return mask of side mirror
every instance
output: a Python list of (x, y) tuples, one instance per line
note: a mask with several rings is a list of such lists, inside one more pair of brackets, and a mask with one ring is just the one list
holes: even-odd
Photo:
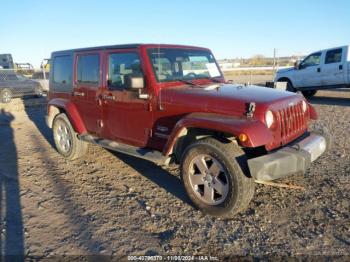
[(143, 89), (145, 86), (144, 80), (143, 76), (139, 76), (135, 77), (136, 76), (128, 76), (126, 80), (126, 86), (131, 90), (136, 90)]

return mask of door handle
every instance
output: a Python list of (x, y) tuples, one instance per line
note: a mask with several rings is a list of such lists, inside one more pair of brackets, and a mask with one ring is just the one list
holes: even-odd
[(102, 99), (107, 100), (115, 100), (115, 96), (113, 95), (104, 95), (103, 94)]
[(317, 68), (317, 72), (321, 72), (321, 68)]
[(85, 95), (85, 93), (84, 92), (80, 92), (74, 91), (73, 94), (73, 96), (79, 96), (84, 97)]
[(343, 70), (343, 65), (339, 65), (339, 70)]

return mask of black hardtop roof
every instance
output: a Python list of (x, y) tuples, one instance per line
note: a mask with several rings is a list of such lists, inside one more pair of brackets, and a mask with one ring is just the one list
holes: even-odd
[(125, 44), (121, 45), (113, 45), (101, 46), (82, 48), (72, 49), (57, 51), (56, 51), (51, 54), (66, 53), (77, 52), (92, 51), (97, 50), (116, 49), (128, 49), (137, 48), (142, 44)]
[[(135, 43), (133, 44), (111, 45), (101, 46), (82, 48), (72, 49), (57, 51), (55, 51), (51, 54), (53, 55), (62, 54), (66, 54), (76, 52), (85, 52), (97, 50), (117, 49), (133, 49), (138, 48), (142, 45), (148, 45), (150, 46), (155, 45), (159, 45), (165, 47), (175, 46), (179, 47), (192, 48), (200, 48), (200, 47), (181, 45), (158, 44), (147, 44)], [(207, 48), (202, 48), (205, 49)]]

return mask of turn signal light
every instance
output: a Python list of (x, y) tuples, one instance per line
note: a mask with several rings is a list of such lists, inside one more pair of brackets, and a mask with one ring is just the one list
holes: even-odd
[(240, 134), (238, 138), (239, 138), (240, 142), (246, 142), (248, 140), (248, 136), (246, 134), (242, 133), (243, 134)]

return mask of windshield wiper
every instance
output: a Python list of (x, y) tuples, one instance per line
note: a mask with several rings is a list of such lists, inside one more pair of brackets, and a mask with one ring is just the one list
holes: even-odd
[(211, 80), (213, 82), (217, 83), (221, 83), (221, 81), (217, 79), (210, 77), (202, 77), (205, 79)]
[(203, 86), (197, 84), (189, 80), (180, 79), (176, 79), (176, 81), (179, 81), (183, 83), (188, 84), (192, 86), (203, 88)]
[[(177, 79), (174, 81), (178, 81), (183, 83), (188, 84), (192, 86), (198, 87), (200, 88), (204, 88), (204, 87), (195, 83), (190, 80), (181, 79)], [(215, 83), (223, 83), (219, 80), (211, 77), (201, 77), (197, 79), (207, 79)]]

